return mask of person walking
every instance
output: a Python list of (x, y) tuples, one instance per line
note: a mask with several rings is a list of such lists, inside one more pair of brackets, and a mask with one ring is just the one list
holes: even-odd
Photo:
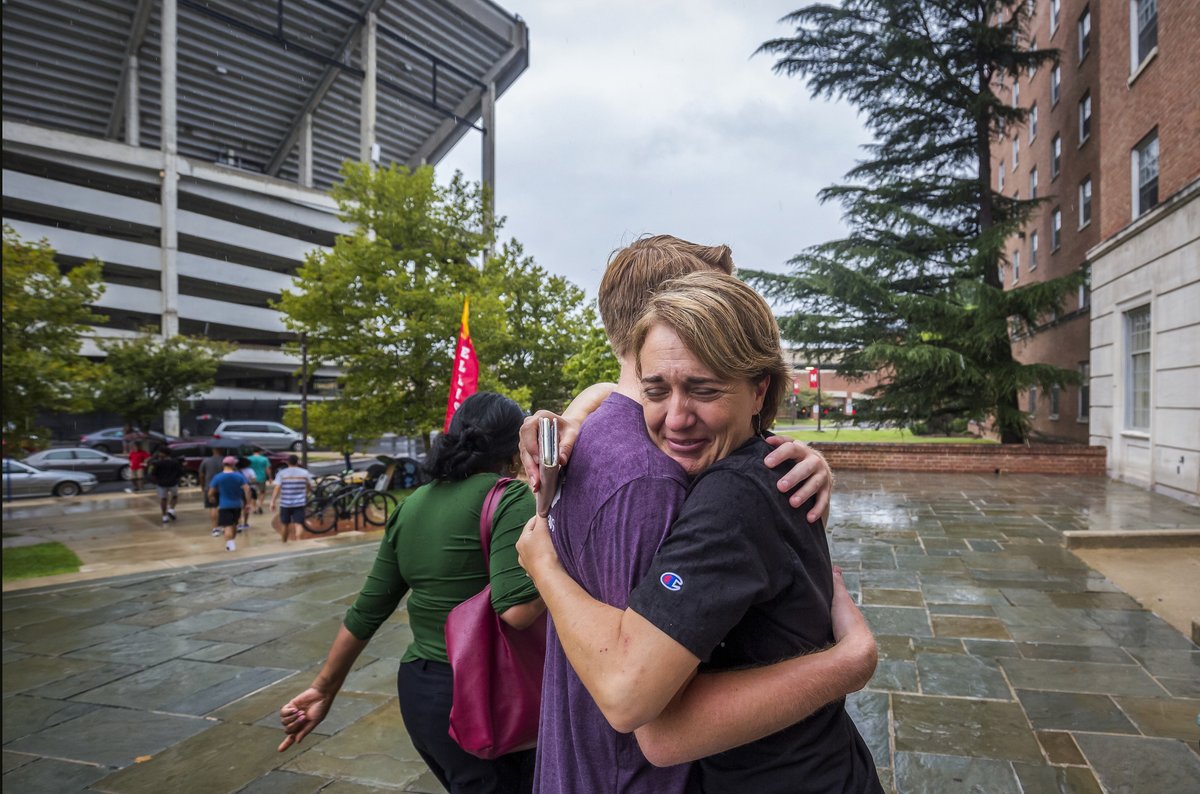
[(237, 528), (239, 534), (250, 528), (249, 519), (251, 511), (259, 498), (258, 484), (259, 480), (255, 471), (248, 457), (237, 457), (236, 470), (244, 477), (249, 485), (250, 498), (244, 503), (241, 519)]
[(132, 487), (126, 489), (126, 492), (136, 493), (140, 492), (145, 474), (145, 467), (150, 454), (143, 449), (142, 444), (135, 442), (132, 449), (129, 454), (129, 458), (132, 482)]
[(299, 457), (293, 454), (288, 457), (287, 466), (279, 470), (275, 477), (273, 492), (269, 510), (274, 513), (278, 506), (282, 528), (282, 542), (286, 543), (291, 535), (296, 541), (302, 538), (304, 511), (309, 495), (316, 487), (311, 473), (300, 465)]
[(210, 456), (201, 461), (198, 472), (199, 482), (202, 491), (204, 506), (209, 512), (213, 536), (218, 536), (222, 533), (218, 528), (218, 506), (216, 500), (209, 498), (211, 481), (222, 471), (222, 451), (214, 447), (210, 451)]
[(324, 665), (309, 688), (286, 703), (279, 712), (286, 735), (278, 750), (282, 751), (301, 740), (325, 718), (345, 678), (370, 639), (409, 592), (408, 611), (413, 640), (401, 659), (397, 682), (401, 715), (413, 745), (445, 789), (453, 794), (507, 794), (531, 790), (534, 750), (517, 751), (488, 760), (469, 754), (448, 734), (454, 685), (447, 649), (446, 624), (450, 611), (491, 584), (490, 606), (511, 631), (535, 627), (545, 608), (529, 578), (520, 570), (513, 545), (526, 520), (535, 513), (534, 497), (524, 482), (516, 479), (499, 486), (503, 493), (492, 515), (490, 563), (483, 558), (480, 530), (486, 496), (515, 468), (523, 411), (513, 400), (492, 392), (479, 392), (465, 399), (453, 416), (448, 432), (437, 438), (428, 469), (435, 480), (414, 491), (390, 519), (376, 559), (357, 599), (347, 612)]
[(258, 489), (254, 507), (257, 514), (263, 514), (263, 504), (267, 497), (267, 486), (272, 480), (270, 460), (264, 453), (264, 449), (260, 447), (255, 449), (248, 459), (257, 479)]
[(175, 508), (177, 503), (179, 483), (182, 479), (183, 469), (182, 464), (176, 459), (171, 457), (165, 449), (160, 447), (151, 459), (148, 465), (148, 479), (154, 483), (160, 502), (160, 507), (162, 514), (162, 523), (166, 524), (177, 519)]
[(250, 488), (245, 478), (236, 470), (237, 458), (227, 455), (222, 461), (222, 472), (214, 477), (209, 485), (208, 492), (211, 501), (218, 505), (218, 527), (225, 537), (225, 547), (227, 551), (236, 551), (235, 541), (238, 521), (244, 506), (250, 500)]

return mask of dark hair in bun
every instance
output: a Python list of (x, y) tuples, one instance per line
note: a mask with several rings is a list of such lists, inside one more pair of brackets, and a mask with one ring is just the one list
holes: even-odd
[(509, 463), (517, 453), (519, 432), (524, 418), (524, 411), (512, 400), (494, 392), (479, 392), (465, 399), (454, 414), (448, 431), (436, 439), (425, 468), (434, 479), (456, 481), (484, 471), (494, 471)]

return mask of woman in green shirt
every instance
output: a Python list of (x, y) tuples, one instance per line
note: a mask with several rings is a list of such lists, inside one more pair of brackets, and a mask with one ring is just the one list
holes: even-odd
[(280, 751), (303, 739), (324, 718), (353, 663), (380, 625), (392, 614), (405, 594), (413, 639), (402, 659), (397, 681), (401, 711), (413, 745), (449, 792), (514, 792), (531, 790), (534, 751), (530, 750), (487, 761), (466, 753), (448, 735), (452, 685), (444, 634), (446, 617), (455, 606), (480, 592), (490, 581), (492, 606), (503, 621), (521, 630), (533, 623), (546, 608), (518, 562), (514, 545), (535, 509), (534, 497), (523, 481), (510, 482), (493, 515), (489, 577), (482, 558), (479, 530), (483, 499), (500, 477), (515, 470), (523, 412), (510, 398), (483, 391), (468, 398), (456, 411), (448, 432), (437, 440), (427, 468), (435, 480), (412, 493), (390, 520), (374, 564), (355, 603), (349, 609), (323, 667), (310, 687), (281, 708), (281, 721), (287, 734)]

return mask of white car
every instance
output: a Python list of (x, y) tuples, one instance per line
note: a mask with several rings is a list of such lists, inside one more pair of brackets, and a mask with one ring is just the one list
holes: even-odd
[[(252, 446), (258, 446), (268, 450), (286, 450), (301, 451), (305, 445), (305, 439), (302, 434), (277, 422), (259, 421), (222, 421), (212, 433), (214, 439), (237, 438)], [(314, 444), (312, 437), (307, 437), (307, 445), (311, 448)]]
[(44, 470), (36, 468), (15, 460), (6, 458), (3, 462), (4, 489), (3, 499), (28, 496), (52, 496), (68, 497), (91, 491), (97, 487), (98, 483), (96, 476), (87, 473), (48, 469)]

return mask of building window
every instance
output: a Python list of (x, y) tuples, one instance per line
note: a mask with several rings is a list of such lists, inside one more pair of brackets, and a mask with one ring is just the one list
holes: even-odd
[(1079, 362), (1078, 369), (1081, 379), (1078, 393), (1077, 420), (1082, 421), (1087, 421), (1090, 416), (1090, 362)]
[(1051, 98), (1052, 106), (1057, 105), (1061, 96), (1061, 68), (1058, 64), (1052, 68), (1051, 77)]
[(1049, 401), (1049, 419), (1058, 421), (1060, 408), (1060, 394), (1061, 390), (1059, 384), (1053, 384), (1050, 390)]
[(1091, 28), (1090, 9), (1085, 8), (1084, 12), (1079, 19), (1077, 24), (1078, 42), (1078, 55), (1080, 62), (1084, 59), (1090, 50), (1090, 32)]
[(1012, 105), (1014, 108), (1018, 107), (1020, 98), (1019, 78), (1014, 78), (1014, 81), (1012, 91)]
[(1062, 219), (1062, 213), (1060, 208), (1056, 208), (1052, 211), (1051, 218), (1052, 244), (1052, 251), (1058, 250), (1061, 245)]
[(1027, 409), (1029, 416), (1033, 417), (1036, 416), (1037, 410), (1037, 399), (1038, 395), (1037, 386), (1031, 386), (1028, 391), (1027, 401), (1028, 401)]
[(1148, 430), (1150, 426), (1150, 349), (1151, 331), (1149, 306), (1144, 306), (1126, 313), (1125, 320), (1127, 357), (1126, 362), (1127, 373), (1126, 384), (1126, 427), (1135, 430)]
[(1038, 190), (1038, 172), (1036, 166), (1030, 170), (1030, 199), (1036, 199)]
[(1061, 8), (1061, 0), (1051, 0), (1050, 5), (1050, 32), (1052, 37), (1057, 30), (1059, 25), (1059, 20)]
[(1019, 282), (1020, 278), (1020, 250), (1013, 252), (1012, 258), (1013, 270), (1013, 283), (1015, 284)]
[(1012, 162), (1014, 170), (1015, 170), (1019, 163), (1019, 135), (1012, 140)]
[[(1029, 77), (1032, 78), (1036, 73), (1038, 66), (1036, 61), (1029, 65), (1028, 72)], [(1032, 39), (1029, 50), (1034, 53), (1038, 48), (1036, 39)]]
[(1005, 184), (1005, 165), (1004, 161), (1000, 161), (998, 172), (998, 190), (1003, 191)]
[(1053, 137), (1051, 144), (1051, 161), (1052, 179), (1056, 179), (1059, 175), (1061, 171), (1062, 151), (1061, 140), (1061, 136), (1057, 134)]
[(1131, 73), (1136, 71), (1140, 66), (1150, 55), (1157, 46), (1157, 0), (1131, 0)]
[(1090, 93), (1086, 93), (1079, 103), (1079, 139), (1081, 144), (1089, 138), (1090, 134), (1090, 127), (1092, 112), (1092, 106)]
[(1086, 309), (1090, 306), (1090, 286), (1086, 280), (1079, 285), (1077, 293), (1077, 302), (1078, 310), (1082, 311)]
[(1079, 227), (1082, 228), (1086, 226), (1090, 223), (1092, 211), (1092, 180), (1088, 176), (1079, 184)]
[(1133, 217), (1138, 217), (1156, 206), (1158, 201), (1159, 153), (1159, 143), (1156, 130), (1154, 130), (1135, 147), (1132, 158), (1135, 201), (1133, 203)]
[(1031, 107), (1029, 117), (1029, 139), (1031, 143), (1036, 139), (1038, 124), (1038, 108), (1035, 102)]
[(1029, 265), (1030, 271), (1036, 270), (1038, 263), (1038, 235), (1037, 231), (1032, 231), (1030, 234), (1030, 261)]

